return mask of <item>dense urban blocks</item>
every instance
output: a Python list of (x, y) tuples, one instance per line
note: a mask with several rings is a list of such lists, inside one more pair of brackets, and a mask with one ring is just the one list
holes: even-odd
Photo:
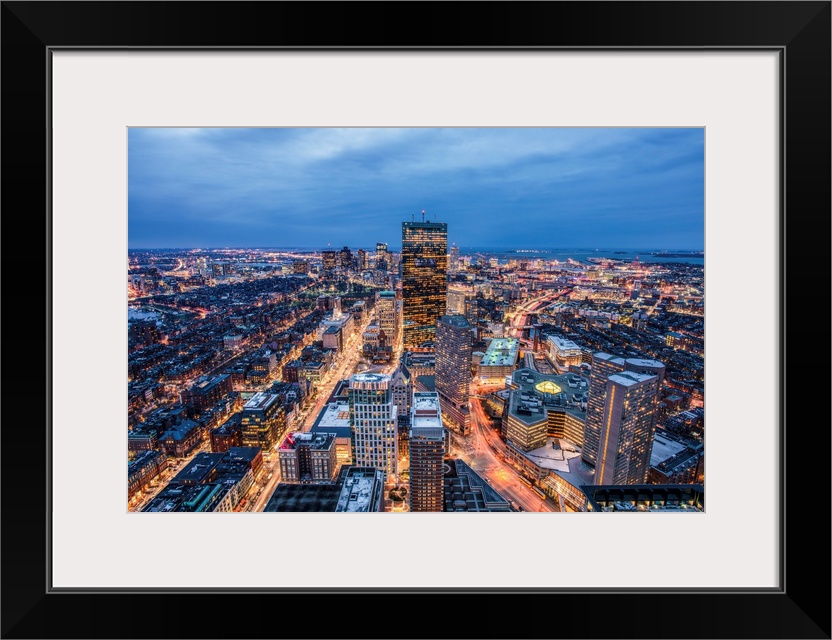
[(703, 510), (704, 456), (703, 276), (701, 263), (678, 262), (658, 252), (640, 259), (617, 251), (612, 257), (584, 256), (579, 260), (555, 251), (467, 252), (447, 245), (447, 224), (412, 222), (401, 226), (413, 243), (409, 257), (377, 242), (375, 250), (347, 246), (337, 251), (219, 250), (131, 252), (128, 282), (128, 508), (137, 511), (290, 511), (351, 512), (400, 511), (686, 511)]

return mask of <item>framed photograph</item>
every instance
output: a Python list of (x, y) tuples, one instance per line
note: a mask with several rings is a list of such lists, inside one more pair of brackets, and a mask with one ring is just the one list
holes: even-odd
[[(795, 334), (818, 292), (829, 292), (830, 152), (830, 2), (380, 4), (3, 2), (2, 11), (6, 319), (3, 484), (3, 637), (246, 637), (289, 634), (266, 614), (309, 607), (382, 606), (378, 630), (347, 624), (348, 617), (324, 616), (309, 636), (396, 636), (408, 609), (462, 594), (502, 616), (466, 623), (454, 635), (519, 637), (830, 637), (829, 521), (814, 489), (829, 483), (829, 431), (811, 399), (828, 397), (828, 376), (816, 376), (808, 354), (827, 350), (826, 331)], [(294, 181), (295, 196), (348, 217), (358, 211), (316, 199), (323, 183), (376, 172), (391, 166), (342, 151), (391, 131), (400, 137), (384, 152), (395, 158), (416, 199), (450, 183), (412, 179), (418, 163), (448, 163), (462, 146), (470, 156), (504, 158), (482, 187), (517, 179), (503, 160), (513, 154), (529, 167), (559, 144), (558, 131), (582, 132), (563, 151), (562, 174), (578, 170), (568, 150), (625, 132), (612, 148), (628, 158), (651, 131), (693, 132), (703, 179), (699, 204), (704, 210), (704, 346), (709, 429), (705, 447), (707, 499), (690, 513), (416, 513), (402, 514), (246, 512), (231, 488), (211, 500), (231, 513), (185, 514), (138, 492), (125, 496), (125, 371), (131, 368), (126, 333), (124, 277), (150, 228), (169, 230), (174, 246), (219, 246), (210, 225), (222, 219), (229, 246), (252, 246), (259, 233), (221, 186), (255, 179), (229, 159), (270, 164), (261, 179)], [(367, 328), (365, 372), (354, 391), (377, 391), (386, 342)], [(556, 247), (561, 221), (504, 212), (505, 231), (540, 227), (541, 246)], [(219, 254), (204, 266), (196, 254), (185, 259), (179, 276), (229, 282), (235, 277)], [(653, 189), (657, 225), (666, 223), (674, 204), (631, 164), (629, 193)], [(304, 183), (300, 168), (303, 154), (336, 151), (341, 167)], [(287, 237), (311, 209), (285, 206), (272, 209), (272, 234)], [(679, 172), (673, 151), (653, 138), (647, 171)], [(191, 215), (178, 217), (146, 199), (149, 192), (184, 205), (183, 183), (202, 197), (188, 200)], [(410, 616), (406, 634), (435, 638), (443, 632), (429, 616)], [(644, 362), (615, 385), (646, 385), (658, 374)], [(421, 246), (411, 269), (435, 270), (445, 257)], [(96, 612), (115, 603), (130, 628), (114, 628)], [(340, 236), (382, 221), (381, 214), (340, 224)], [(381, 496), (393, 512), (410, 484), (395, 484)], [(247, 392), (247, 372), (236, 383), (252, 414), (264, 399)], [(222, 166), (193, 180), (180, 169), (201, 163)], [(305, 278), (302, 254), (274, 258)], [(174, 458), (189, 435), (164, 431)], [(274, 482), (262, 475), (264, 496), (247, 496), (263, 511)], [(624, 239), (627, 231), (608, 221), (594, 232)], [(603, 196), (605, 185), (589, 180), (581, 197)], [(408, 214), (397, 206), (388, 213), (404, 231)], [(554, 370), (537, 391), (556, 396)], [(229, 358), (247, 336), (226, 335)], [(275, 137), (272, 157), (258, 147), (265, 134)], [(438, 130), (449, 132), (457, 147), (437, 143)], [(598, 155), (583, 170), (603, 176)], [(185, 601), (212, 615), (186, 615)], [(136, 277), (134, 293), (158, 280)], [(437, 331), (453, 342), (454, 322)], [(617, 194), (613, 208), (634, 206)], [(222, 145), (206, 142), (206, 135), (225, 137)], [(143, 246), (164, 249), (161, 236)], [(25, 237), (11, 225), (25, 219)], [(359, 267), (344, 282), (364, 277)], [(287, 246), (270, 238), (259, 246)], [(571, 439), (544, 441), (555, 448)]]

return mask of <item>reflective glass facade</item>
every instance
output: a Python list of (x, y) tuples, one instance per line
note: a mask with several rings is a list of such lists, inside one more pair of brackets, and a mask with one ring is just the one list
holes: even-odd
[(426, 341), (435, 341), (436, 323), (446, 310), (447, 286), (447, 224), (434, 222), (402, 222), (402, 249), (403, 339), (405, 347), (416, 347)]

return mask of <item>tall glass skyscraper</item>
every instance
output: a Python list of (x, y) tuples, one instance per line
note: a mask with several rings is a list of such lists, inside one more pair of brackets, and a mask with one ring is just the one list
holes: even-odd
[(402, 251), (403, 341), (405, 347), (417, 347), (425, 341), (434, 341), (436, 333), (436, 322), (446, 312), (448, 256), (447, 251), (447, 224), (435, 222), (402, 222)]
[(436, 354), (435, 387), (439, 395), (443, 416), (450, 426), (463, 434), (467, 434), (470, 430), (469, 395), (471, 376), (472, 348), (472, 337), (471, 326), (463, 315), (444, 315), (437, 321), (436, 332)]

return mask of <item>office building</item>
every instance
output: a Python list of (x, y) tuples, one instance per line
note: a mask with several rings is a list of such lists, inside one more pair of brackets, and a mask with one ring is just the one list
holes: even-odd
[(478, 365), (478, 376), (481, 383), (501, 383), (513, 374), (518, 359), (519, 341), (515, 338), (493, 338), (490, 343), (487, 350)]
[(436, 340), (435, 386), (441, 402), (443, 418), (449, 426), (463, 434), (467, 434), (470, 430), (469, 392), (471, 376), (472, 342), (471, 326), (463, 315), (442, 315), (437, 323)]
[(580, 447), (582, 443), (587, 403), (588, 380), (575, 374), (553, 375), (543, 374), (528, 368), (522, 368), (513, 373), (510, 385), (511, 392), (503, 415), (509, 456), (514, 458), (515, 449), (520, 453), (530, 452), (547, 445), (547, 438), (561, 439)]
[(415, 393), (412, 404), (409, 437), (410, 465), (410, 511), (440, 512), (443, 507), (443, 462), (445, 451), (444, 429), (438, 393)]
[(453, 243), (450, 249), (449, 268), (450, 273), (457, 273), (460, 267), (459, 258), (459, 247), (454, 244)]
[(397, 409), (397, 414), (401, 423), (404, 420), (409, 420), (413, 390), (413, 376), (403, 361), (393, 374), (391, 382), (391, 394), (392, 400)]
[(377, 270), (387, 273), (389, 266), (389, 255), (387, 249), (387, 244), (379, 241), (376, 245), (375, 263), (375, 267)]
[[(548, 336), (547, 341), (548, 350), (546, 354), (550, 363), (559, 372), (563, 373), (569, 370), (570, 366), (579, 366), (582, 362), (582, 353), (581, 349), (574, 341), (558, 336)], [(535, 345), (541, 339), (537, 336), (540, 329), (536, 328), (540, 325), (535, 325)]]
[(384, 474), (386, 483), (396, 481), (398, 459), (397, 418), (396, 406), (392, 403), (391, 378), (388, 374), (363, 373), (350, 376), (349, 392), (350, 417), (353, 435), (353, 457), (357, 466), (379, 468)]
[(362, 271), (366, 270), (368, 265), (367, 258), (367, 252), (363, 249), (358, 249), (357, 254), (357, 261), (356, 265), (358, 270)]
[(267, 458), (269, 458), (272, 447), (277, 443), (285, 428), (285, 410), (278, 395), (265, 392), (257, 392), (243, 407), (241, 420), (242, 434), (242, 442), (245, 447), (260, 447)]
[(402, 222), (402, 281), (403, 319), (402, 328), (405, 347), (417, 347), (425, 342), (435, 340), (436, 323), (446, 310), (447, 286), (447, 224), (434, 222)]
[(293, 268), (292, 271), (295, 274), (307, 274), (309, 271), (309, 263), (305, 260), (293, 260), (292, 265)]
[(389, 345), (395, 345), (398, 334), (398, 302), (394, 291), (381, 291), (376, 293), (375, 300), (375, 311), (377, 320), (380, 327), (384, 332), (387, 338)]
[(345, 245), (340, 251), (338, 255), (338, 267), (345, 269), (351, 269), (353, 265), (353, 258), (351, 250)]
[(324, 271), (333, 271), (336, 266), (336, 250), (323, 250), (322, 253), (322, 267)]

